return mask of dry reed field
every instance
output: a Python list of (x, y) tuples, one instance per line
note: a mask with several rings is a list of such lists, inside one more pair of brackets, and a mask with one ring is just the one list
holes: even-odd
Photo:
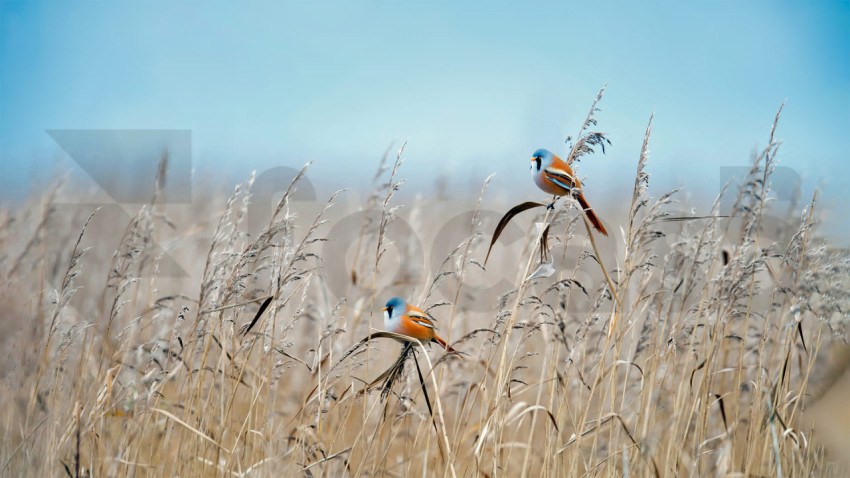
[[(316, 202), (294, 200), (305, 178), (298, 176), (262, 220), (249, 225), (253, 181), (249, 178), (226, 198), (210, 193), (189, 205), (167, 205), (159, 191), (169, 175), (164, 160), (150, 202), (123, 218), (115, 209), (61, 204), (62, 185), (20, 207), (0, 211), (0, 302), (3, 350), (0, 476), (363, 476), (840, 476), (850, 471), (845, 460), (850, 427), (844, 372), (850, 315), (850, 255), (818, 234), (818, 199), (810, 198), (791, 212), (782, 228), (767, 231), (771, 202), (771, 175), (780, 151), (775, 122), (763, 151), (753, 156), (749, 175), (728, 186), (721, 196), (735, 200), (731, 210), (720, 210), (721, 198), (701, 217), (672, 216), (680, 194), (649, 188), (651, 142), (651, 118), (636, 169), (631, 201), (599, 210), (611, 236), (592, 235), (574, 201), (560, 199), (554, 209), (527, 211), (510, 222), (483, 266), (499, 214), (513, 205), (498, 203), (483, 177), (479, 197), (420, 197), (403, 205), (399, 199), (405, 172), (403, 147), (379, 162), (371, 194), (344, 191)], [(441, 335), (462, 354), (415, 343), (399, 368), (393, 368), (404, 344), (383, 334), (382, 306), (391, 297), (402, 296), (434, 317)], [(593, 161), (606, 141), (595, 129), (596, 101), (566, 159)], [(545, 242), (537, 222), (550, 225)]]

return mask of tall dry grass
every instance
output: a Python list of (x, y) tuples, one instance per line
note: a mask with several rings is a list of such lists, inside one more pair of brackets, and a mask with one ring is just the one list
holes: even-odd
[[(4, 348), (0, 474), (7, 476), (547, 476), (837, 476), (849, 471), (841, 459), (841, 430), (824, 433), (812, 412), (841, 378), (847, 359), (830, 362), (829, 355), (847, 343), (850, 256), (817, 234), (817, 200), (797, 209), (794, 226), (768, 232), (762, 221), (770, 212), (770, 180), (779, 148), (774, 129), (741, 186), (730, 185), (722, 194), (736, 197), (731, 211), (720, 211), (720, 198), (701, 220), (670, 218), (677, 192), (649, 193), (650, 120), (637, 168), (631, 204), (600, 214), (613, 219), (610, 239), (593, 238), (570, 201), (522, 222), (518, 241), (497, 245), (486, 270), (481, 266), (493, 225), (488, 177), (478, 198), (422, 198), (403, 208), (394, 195), (403, 185), (403, 149), (380, 162), (371, 194), (360, 202), (352, 191), (336, 193), (320, 204), (294, 202), (301, 175), (288, 187), (261, 230), (249, 231), (247, 223), (253, 177), (224, 198), (212, 194), (187, 206), (166, 204), (159, 192), (168, 175), (162, 166), (151, 202), (122, 219), (120, 208), (60, 205), (61, 186), (18, 209), (0, 211), (0, 305)], [(421, 305), (439, 321), (441, 335), (466, 355), (448, 357), (438, 348), (419, 356), (435, 415), (429, 416), (412, 362), (387, 394), (365, 386), (396, 360), (401, 346), (387, 338), (356, 344), (383, 324), (379, 308), (395, 294)], [(569, 157), (585, 155), (606, 139), (592, 134), (596, 101)], [(538, 221), (551, 225), (546, 248), (556, 272), (533, 274), (540, 262)], [(450, 251), (427, 265), (409, 258), (437, 253), (420, 245), (438, 234)], [(436, 233), (459, 209), (469, 212), (460, 223)], [(846, 421), (840, 404), (820, 415)], [(268, 308), (249, 326), (268, 297)]]

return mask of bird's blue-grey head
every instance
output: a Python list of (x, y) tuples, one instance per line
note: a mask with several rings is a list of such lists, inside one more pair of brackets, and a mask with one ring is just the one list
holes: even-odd
[(398, 311), (402, 313), (402, 314), (406, 312), (406, 303), (403, 299), (398, 297), (393, 297), (395, 298), (390, 299), (386, 304), (385, 310), (390, 317), (394, 316), (393, 315), (394, 311)]
[(552, 161), (553, 154), (549, 150), (541, 148), (535, 151), (531, 159), (533, 162), (532, 168), (532, 172), (536, 172), (548, 166)]

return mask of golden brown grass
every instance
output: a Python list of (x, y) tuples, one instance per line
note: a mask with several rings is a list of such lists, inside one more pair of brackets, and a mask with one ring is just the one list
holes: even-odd
[[(816, 233), (817, 201), (798, 209), (797, 226), (765, 235), (762, 218), (769, 214), (770, 178), (779, 145), (772, 135), (738, 192), (731, 217), (681, 221), (668, 217), (675, 192), (649, 197), (647, 165), (651, 125), (638, 162), (632, 204), (605, 213), (612, 219), (611, 238), (591, 240), (579, 214), (566, 200), (557, 208), (520, 221), (523, 239), (496, 246), (485, 271), (482, 264), (494, 223), (482, 210), (507, 207), (490, 203), (487, 178), (479, 198), (426, 198), (400, 209), (394, 194), (401, 186), (403, 150), (391, 166), (382, 161), (369, 198), (345, 191), (318, 205), (291, 201), (298, 179), (287, 190), (262, 231), (244, 231), (252, 180), (238, 187), (228, 199), (211, 195), (189, 206), (164, 204), (159, 195), (120, 224), (85, 206), (58, 208), (57, 189), (17, 210), (0, 210), (0, 309), (3, 315), (3, 404), (0, 474), (35, 476), (781, 476), (834, 476), (849, 471), (832, 445), (848, 439), (847, 428), (820, 426), (810, 411), (832, 399), (829, 391), (848, 361), (827, 359), (847, 341), (850, 267), (847, 251), (834, 249)], [(438, 319), (442, 336), (467, 355), (446, 357), (438, 348), (418, 356), (435, 412), (432, 424), (412, 362), (384, 400), (379, 389), (358, 393), (395, 360), (401, 346), (383, 337), (355, 349), (361, 338), (382, 327), (381, 306), (395, 294), (421, 305)], [(469, 210), (463, 225), (440, 233), (451, 236), (449, 254), (432, 260), (434, 271), (418, 260), (449, 216)], [(540, 260), (537, 222), (551, 224), (547, 246), (556, 273), (529, 278)], [(605, 137), (584, 135), (595, 122), (592, 110), (573, 151), (591, 152)], [(186, 269), (186, 276), (170, 277), (161, 271), (172, 257)], [(245, 330), (268, 295), (274, 297), (251, 331)], [(829, 420), (847, 420), (838, 407), (817, 412)], [(357, 226), (333, 230), (344, 219)], [(719, 200), (707, 216), (719, 216)]]

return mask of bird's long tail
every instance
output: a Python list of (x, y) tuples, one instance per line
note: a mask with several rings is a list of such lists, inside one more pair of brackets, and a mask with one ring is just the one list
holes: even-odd
[(585, 199), (582, 194), (578, 194), (576, 198), (584, 211), (588, 219), (596, 230), (606, 236), (609, 235), (599, 219), (590, 207)]
[(458, 353), (458, 351), (454, 349), (445, 341), (438, 336), (435, 336), (432, 340), (437, 343), (444, 348), (447, 352), (452, 353)]

